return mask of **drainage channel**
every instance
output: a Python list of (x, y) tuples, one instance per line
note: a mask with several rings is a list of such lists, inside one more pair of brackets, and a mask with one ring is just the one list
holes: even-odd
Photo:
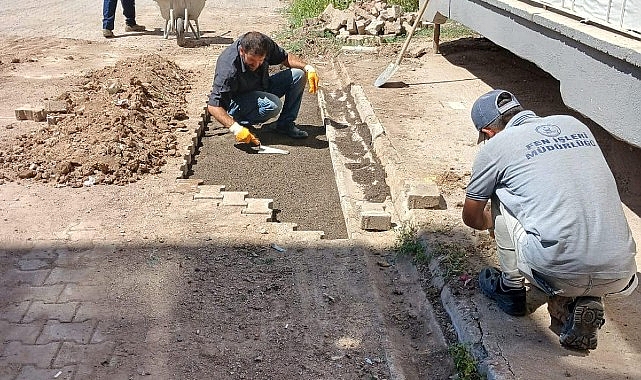
[[(329, 100), (328, 110), (320, 111), (317, 95), (305, 93), (297, 122), (301, 128), (309, 133), (309, 138), (298, 140), (256, 128), (255, 133), (264, 145), (287, 150), (290, 154), (259, 154), (243, 145), (234, 144), (233, 136), (227, 130), (214, 120), (207, 124), (203, 132), (188, 173), (189, 178), (197, 178), (209, 185), (225, 185), (225, 191), (243, 191), (248, 193), (247, 197), (273, 199), (274, 221), (297, 223), (298, 230), (323, 231), (325, 239), (345, 239), (348, 235), (341, 195), (344, 202), (352, 202), (355, 198), (367, 202), (381, 203), (389, 198), (389, 189), (385, 183), (384, 170), (378, 161), (367, 148), (369, 136), (367, 130), (359, 120), (337, 116), (351, 113), (344, 110), (344, 103)], [(333, 169), (341, 171), (338, 177), (348, 176), (359, 185), (358, 194), (353, 196), (353, 189), (338, 189), (337, 173)], [(348, 158), (338, 163), (332, 161), (330, 145), (338, 147), (342, 156)], [(330, 144), (325, 126), (332, 129)]]

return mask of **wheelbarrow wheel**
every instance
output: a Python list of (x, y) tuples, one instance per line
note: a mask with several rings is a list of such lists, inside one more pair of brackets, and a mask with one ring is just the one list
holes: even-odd
[(183, 47), (185, 44), (185, 35), (184, 20), (181, 18), (177, 18), (176, 21), (176, 28), (177, 42), (178, 46)]

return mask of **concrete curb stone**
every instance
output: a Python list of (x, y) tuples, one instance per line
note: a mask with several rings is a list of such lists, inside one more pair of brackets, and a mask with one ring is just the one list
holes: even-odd
[[(401, 220), (405, 222), (411, 222), (414, 218), (414, 211), (430, 212), (427, 209), (439, 209), (444, 208), (444, 199), (437, 186), (431, 179), (424, 179), (418, 180), (404, 177), (402, 167), (421, 164), (404, 162), (396, 148), (385, 132), (385, 128), (377, 118), (373, 109), (362, 88), (352, 82), (346, 69), (338, 59), (334, 63), (342, 81), (350, 86), (350, 90), (361, 118), (369, 127), (372, 137), (372, 146), (385, 168), (388, 184), (392, 193), (394, 207)], [(432, 276), (432, 286), (440, 290), (441, 301), (451, 320), (460, 342), (469, 344), (482, 372), (486, 375), (488, 380), (510, 380), (514, 378), (503, 357), (494, 355), (484, 345), (481, 329), (477, 322), (478, 316), (474, 316), (475, 306), (464, 298), (457, 298), (452, 290), (445, 282), (437, 259), (433, 259), (430, 264), (430, 269)]]

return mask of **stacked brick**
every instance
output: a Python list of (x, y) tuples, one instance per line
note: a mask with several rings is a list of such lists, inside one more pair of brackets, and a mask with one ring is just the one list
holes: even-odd
[(348, 8), (344, 10), (335, 9), (330, 3), (319, 17), (315, 20), (308, 20), (308, 25), (316, 23), (322, 25), (323, 31), (333, 33), (338, 39), (345, 40), (354, 39), (354, 36), (364, 36), (393, 37), (405, 34), (409, 31), (417, 16), (416, 12), (404, 12), (402, 7), (398, 5), (391, 5), (383, 0), (361, 0), (352, 2)]

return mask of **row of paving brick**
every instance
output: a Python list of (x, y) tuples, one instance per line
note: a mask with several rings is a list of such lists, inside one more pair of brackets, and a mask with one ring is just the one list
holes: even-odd
[[(50, 241), (52, 248), (39, 248), (47, 243), (42, 242), (25, 253), (0, 255), (0, 262), (6, 267), (0, 281), (1, 295), (0, 300), (0, 379), (52, 379), (75, 379), (90, 378), (95, 363), (87, 363), (87, 357), (111, 357), (116, 344), (103, 335), (101, 315), (107, 315), (109, 305), (104, 302), (105, 282), (99, 263), (107, 257), (105, 248), (93, 246), (91, 241), (79, 242), (65, 239)], [(230, 208), (245, 223), (263, 224), (265, 231), (274, 234), (296, 234), (299, 241), (319, 240), (323, 237), (322, 231), (298, 231), (295, 223), (272, 223), (272, 199), (247, 198), (247, 192), (225, 192), (224, 186), (204, 185), (197, 179), (178, 179), (171, 193), (180, 193), (193, 200), (195, 209), (203, 202), (210, 202), (216, 207)], [(71, 249), (67, 246), (71, 244), (91, 247), (85, 250)]]
[(83, 365), (83, 358), (92, 353), (107, 353), (113, 349), (114, 343), (106, 341), (101, 331), (99, 320), (94, 317), (100, 314), (94, 302), (102, 297), (101, 286), (96, 284), (96, 279), (100, 277), (97, 269), (91, 265), (81, 268), (76, 265), (80, 255), (87, 264), (95, 257), (104, 253), (98, 248), (76, 253), (63, 247), (50, 249), (36, 247), (21, 255), (3, 257), (2, 261), (6, 269), (0, 281), (0, 286), (3, 290), (0, 300), (0, 339), (2, 346), (0, 353), (1, 378), (32, 379), (71, 378), (75, 375), (78, 379), (91, 372), (91, 367)]

